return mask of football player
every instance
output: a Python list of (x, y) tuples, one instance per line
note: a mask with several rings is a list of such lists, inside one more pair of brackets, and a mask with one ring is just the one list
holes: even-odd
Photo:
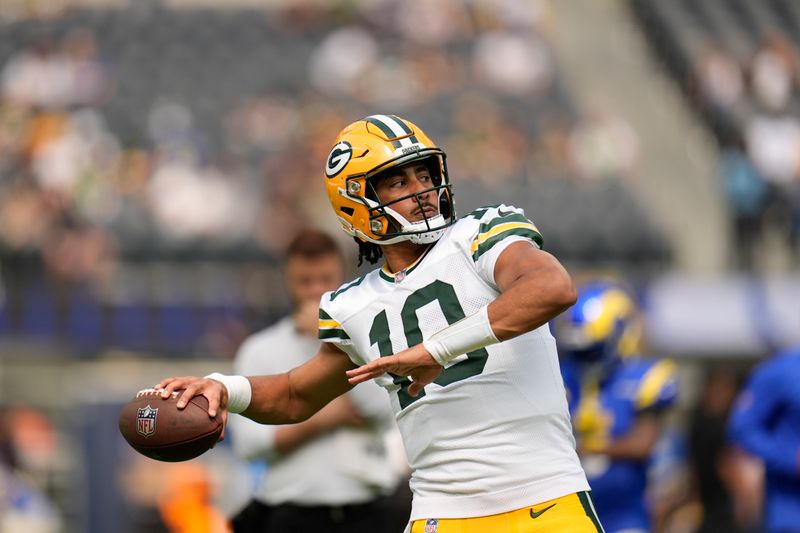
[(318, 334), (324, 342), (316, 356), (300, 367), (280, 375), (249, 377), (213, 374), (204, 378), (167, 378), (160, 383), (165, 395), (184, 387), (179, 406), (200, 393), (209, 399), (209, 414), (234, 412), (270, 425), (302, 421), (359, 382), (374, 379), (389, 393), (411, 468), (412, 508), (408, 530), (413, 533), (602, 532), (576, 451), (556, 349), (546, 322), (575, 303), (575, 290), (569, 274), (553, 256), (542, 250), (542, 235), (520, 209), (504, 205), (483, 207), (457, 219), (445, 154), (415, 124), (393, 115), (373, 115), (350, 124), (338, 136), (328, 158), (323, 178), (333, 208), (345, 231), (358, 241), (362, 260), (384, 263), (372, 272), (322, 296)]
[(800, 346), (781, 351), (756, 367), (737, 399), (729, 423), (729, 436), (734, 443), (763, 461), (765, 473), (764, 524), (765, 530), (770, 533), (788, 533), (800, 531), (800, 384)]
[(579, 286), (577, 303), (553, 323), (562, 356), (562, 371), (568, 394), (571, 415), (583, 466), (593, 492), (597, 510), (608, 533), (644, 533), (651, 530), (645, 497), (648, 461), (661, 434), (663, 413), (676, 399), (678, 388), (676, 366), (670, 361), (639, 357), (639, 328), (636, 306), (626, 290), (616, 284), (604, 281), (592, 281)]

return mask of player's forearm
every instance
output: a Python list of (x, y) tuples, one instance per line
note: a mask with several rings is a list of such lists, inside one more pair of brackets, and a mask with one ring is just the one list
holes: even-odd
[(516, 278), (488, 308), (490, 324), (497, 338), (502, 341), (538, 328), (574, 304), (576, 299), (576, 291), (570, 277), (559, 264), (555, 264), (546, 268), (540, 268), (523, 272)]
[(248, 376), (252, 390), (251, 402), (247, 409), (241, 414), (257, 422), (264, 424), (294, 424), (302, 422), (309, 418), (316, 410), (294, 392), (291, 382), (290, 372), (268, 376)]

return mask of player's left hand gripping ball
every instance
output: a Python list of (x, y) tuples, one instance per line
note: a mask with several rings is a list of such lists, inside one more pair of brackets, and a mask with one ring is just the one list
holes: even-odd
[(170, 462), (184, 461), (197, 457), (215, 445), (222, 433), (224, 425), (219, 413), (213, 418), (208, 415), (208, 400), (202, 396), (194, 396), (184, 409), (178, 410), (177, 403), (182, 391), (175, 391), (167, 398), (162, 398), (163, 389), (145, 389), (140, 391), (124, 406), (119, 419), (119, 429), (126, 441), (141, 454), (156, 460)]

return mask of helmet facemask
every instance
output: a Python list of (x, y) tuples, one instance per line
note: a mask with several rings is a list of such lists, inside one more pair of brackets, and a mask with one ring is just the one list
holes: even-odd
[[(368, 239), (379, 244), (390, 244), (407, 240), (416, 244), (427, 244), (437, 241), (448, 226), (455, 222), (455, 210), (443, 151), (436, 149), (425, 149), (390, 160), (363, 176), (352, 176), (347, 179), (348, 194), (352, 197), (355, 189), (360, 189), (360, 183), (364, 183), (365, 193), (356, 197), (369, 208), (369, 222), (371, 231), (379, 240)], [(375, 184), (394, 168), (418, 162), (423, 162), (430, 172), (432, 187), (386, 202), (380, 200), (376, 191)], [(409, 221), (391, 206), (411, 199), (416, 201), (422, 213), (422, 220)], [(425, 215), (424, 208), (426, 204), (437, 208), (437, 214), (433, 216)], [(358, 185), (351, 185), (351, 180), (357, 180)]]

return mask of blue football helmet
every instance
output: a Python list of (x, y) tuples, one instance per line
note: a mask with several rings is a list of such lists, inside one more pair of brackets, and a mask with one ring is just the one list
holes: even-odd
[(609, 365), (620, 358), (637, 352), (639, 348), (639, 326), (637, 306), (627, 291), (619, 285), (606, 281), (592, 281), (579, 287), (577, 302), (554, 321), (554, 332), (557, 339), (560, 352), (566, 357), (572, 358), (576, 363)]

